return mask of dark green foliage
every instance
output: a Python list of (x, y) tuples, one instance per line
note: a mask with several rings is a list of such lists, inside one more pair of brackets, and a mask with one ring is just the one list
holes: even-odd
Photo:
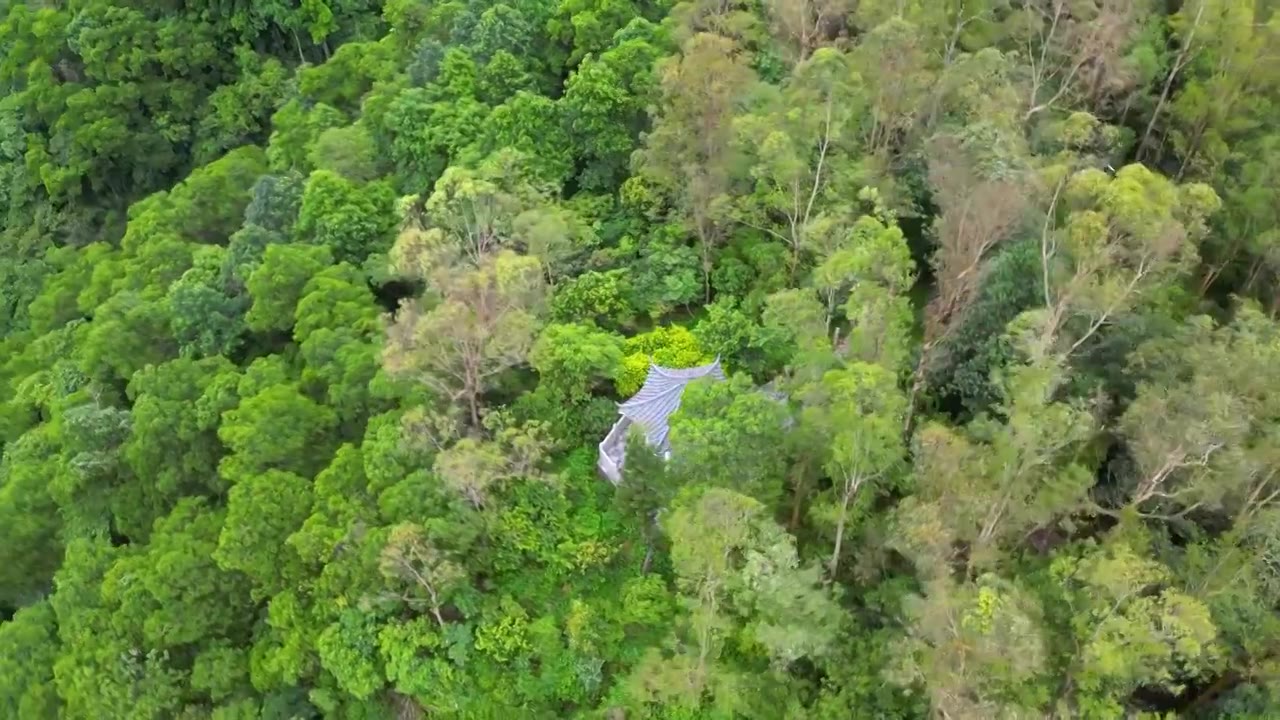
[(1043, 283), (1040, 276), (1040, 249), (1038, 241), (1024, 240), (1011, 245), (992, 260), (978, 297), (965, 313), (954, 333), (942, 346), (938, 367), (930, 369), (932, 394), (944, 403), (956, 403), (965, 413), (977, 414), (989, 408), (998, 398), (998, 384), (991, 376), (1016, 358), (1013, 342), (1006, 336), (1006, 326), (1024, 310), (1043, 301)]

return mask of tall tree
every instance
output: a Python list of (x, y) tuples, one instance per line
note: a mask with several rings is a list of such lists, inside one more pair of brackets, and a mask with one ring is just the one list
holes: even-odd
[(645, 146), (636, 157), (638, 170), (671, 198), (678, 218), (686, 225), (699, 243), (706, 299), (710, 301), (715, 252), (726, 232), (723, 204), (730, 189), (734, 163), (732, 119), (757, 80), (744, 51), (728, 38), (701, 32), (688, 39), (678, 56), (666, 60), (660, 68), (661, 96), (656, 122), (645, 138)]
[(840, 190), (850, 190), (850, 174), (856, 173), (855, 123), (866, 97), (860, 77), (851, 70), (849, 55), (826, 47), (798, 66), (781, 90), (766, 89), (760, 108), (734, 120), (741, 152), (751, 163), (749, 172), (754, 192), (740, 199), (736, 220), (760, 229), (788, 244), (791, 251), (791, 272), (794, 277), (804, 252), (823, 242), (810, 240), (810, 233), (840, 234), (842, 228), (832, 226), (836, 219), (824, 216), (835, 209)]
[(832, 496), (829, 502), (814, 508), (812, 513), (827, 517), (834, 527), (833, 547), (827, 566), (833, 577), (838, 573), (847, 528), (855, 500), (864, 507), (875, 496), (877, 488), (888, 486), (903, 459), (905, 452), (902, 426), (906, 411), (906, 398), (898, 386), (898, 375), (892, 369), (879, 365), (857, 362), (839, 370), (831, 371), (806, 392), (803, 422), (813, 427), (810, 432), (830, 438), (824, 468), (833, 481)]

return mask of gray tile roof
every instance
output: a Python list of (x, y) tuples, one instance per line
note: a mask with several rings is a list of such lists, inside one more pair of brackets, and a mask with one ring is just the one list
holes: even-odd
[(693, 380), (707, 377), (723, 381), (724, 375), (718, 358), (713, 363), (689, 369), (675, 369), (665, 368), (651, 363), (647, 377), (641, 389), (630, 399), (619, 405), (620, 414), (643, 427), (648, 444), (660, 453), (668, 451), (669, 418), (679, 408), (685, 387)]
[(684, 369), (665, 368), (652, 363), (643, 386), (635, 395), (618, 406), (621, 416), (609, 434), (599, 446), (600, 455), (599, 464), (601, 471), (615, 483), (619, 482), (624, 461), (626, 431), (631, 424), (637, 424), (644, 430), (647, 444), (662, 456), (670, 451), (668, 440), (669, 418), (680, 406), (684, 389), (692, 380), (707, 377), (722, 381), (725, 377), (718, 357), (713, 363), (697, 367)]

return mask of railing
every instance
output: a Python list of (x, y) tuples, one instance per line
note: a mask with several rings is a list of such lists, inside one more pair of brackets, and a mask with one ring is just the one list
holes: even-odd
[(621, 481), (623, 464), (625, 459), (625, 445), (627, 432), (631, 424), (631, 419), (622, 416), (613, 426), (607, 436), (598, 446), (598, 468), (615, 486)]

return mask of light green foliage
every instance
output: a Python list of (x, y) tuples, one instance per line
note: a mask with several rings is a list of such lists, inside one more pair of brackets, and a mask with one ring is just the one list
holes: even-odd
[(1269, 437), (1273, 431), (1263, 419), (1272, 417), (1276, 403), (1267, 389), (1275, 384), (1280, 355), (1274, 324), (1261, 317), (1255, 306), (1244, 305), (1231, 326), (1216, 328), (1208, 318), (1196, 317), (1169, 337), (1151, 341), (1132, 356), (1143, 379), (1138, 383), (1136, 396), (1116, 426), (1123, 433), (1133, 462), (1132, 471), (1123, 483), (1125, 507), (1143, 513), (1187, 513), (1203, 507), (1245, 519), (1262, 508), (1258, 503), (1273, 475), (1265, 469), (1274, 459)]
[(339, 620), (325, 629), (315, 641), (322, 665), (327, 671), (333, 674), (342, 690), (358, 699), (368, 698), (385, 683), (382, 671), (378, 664), (376, 637), (373, 633), (372, 621), (352, 609), (340, 614)]
[(750, 158), (751, 194), (740, 200), (740, 221), (759, 228), (790, 246), (790, 272), (795, 275), (804, 253), (832, 239), (819, 237), (832, 232), (832, 214), (841, 212), (832, 201), (851, 190), (850, 153), (856, 152), (855, 123), (866, 101), (861, 79), (852, 69), (849, 56), (831, 48), (822, 48), (797, 67), (780, 90), (769, 88), (756, 111), (735, 119), (735, 129), (744, 154)]
[(925, 596), (908, 596), (903, 603), (910, 627), (907, 636), (895, 645), (896, 663), (883, 669), (885, 677), (895, 683), (924, 685), (934, 710), (960, 717), (1014, 717), (1026, 714), (1037, 714), (1046, 702), (1047, 690), (1042, 681), (1051, 649), (1041, 627), (1042, 611), (1035, 598), (1015, 584), (994, 575), (983, 575), (974, 582), (957, 585), (947, 577), (930, 582), (925, 588)]
[(709, 363), (714, 359), (703, 352), (695, 335), (683, 326), (669, 325), (627, 339), (623, 347), (624, 359), (615, 384), (619, 395), (626, 397), (634, 394), (643, 383), (651, 363), (670, 368), (687, 368)]
[(529, 170), (531, 176), (548, 183), (561, 184), (572, 171), (572, 152), (560, 106), (544, 96), (520, 90), (504, 103), (495, 107), (486, 120), (485, 134), (480, 143), (487, 153), (503, 149), (513, 149), (530, 157)]
[(775, 333), (773, 337), (743, 309), (730, 300), (721, 299), (708, 306), (706, 316), (698, 322), (693, 331), (701, 346), (709, 353), (722, 358), (727, 366), (744, 370), (756, 377), (770, 377), (776, 371), (785, 351)]
[(378, 328), (379, 312), (364, 275), (360, 270), (345, 262), (319, 271), (304, 285), (294, 313), (294, 339), (304, 344), (316, 332), (325, 329), (338, 329), (365, 336)]
[(984, 418), (974, 422), (966, 434), (938, 424), (924, 425), (914, 437), (920, 457), (916, 464), (917, 497), (924, 502), (938, 503), (947, 532), (932, 539), (939, 547), (956, 538), (971, 542), (969, 565), (981, 567), (997, 558), (996, 547), (1033, 529), (1064, 519), (1083, 504), (1092, 479), (1083, 444), (1091, 439), (1097, 421), (1079, 401), (1055, 401), (1054, 392), (1061, 381), (1062, 369), (1051, 364), (1035, 364), (1010, 368), (1004, 378), (1004, 399), (999, 409), (1006, 421)]
[(581, 398), (602, 382), (616, 376), (622, 364), (624, 342), (621, 337), (600, 331), (588, 325), (568, 325), (552, 324), (543, 329), (530, 354), (530, 363), (541, 375), (541, 383), (553, 388), (570, 401)]
[(166, 303), (158, 300), (146, 300), (131, 292), (124, 292), (114, 296), (96, 310), (94, 323), (79, 327), (84, 342), (79, 348), (79, 368), (88, 376), (100, 381), (127, 381), (138, 371), (149, 365), (159, 364), (178, 355), (177, 339), (172, 337)]
[(128, 499), (119, 506), (133, 513), (143, 512), (138, 522), (121, 525), (131, 533), (146, 536), (151, 522), (181, 496), (219, 492), (225, 487), (216, 474), (216, 467), (225, 450), (218, 440), (217, 429), (223, 412), (235, 406), (239, 400), (236, 388), (239, 378), (234, 366), (223, 358), (210, 358), (202, 360), (176, 359), (147, 369), (135, 376), (128, 386), (129, 395), (134, 401), (130, 422), (130, 436), (123, 447), (124, 457), (134, 475), (149, 481), (134, 484), (135, 491), (123, 495)]
[(58, 539), (59, 524), (56, 505), (47, 485), (47, 478), (52, 470), (48, 465), (58, 451), (56, 433), (49, 426), (41, 426), (24, 434), (15, 442), (6, 443), (3, 457), (0, 461), (0, 475), (5, 481), (0, 487), (0, 519), (3, 519), (4, 561), (2, 575), (4, 592), (0, 598), (7, 606), (17, 607), (34, 599), (46, 589), (54, 570), (58, 567), (61, 544)]
[(308, 180), (302, 198), (295, 234), (299, 240), (329, 248), (336, 260), (359, 264), (369, 255), (384, 252), (390, 248), (391, 233), (394, 227), (394, 197), (389, 185), (380, 181), (360, 185), (327, 170), (316, 170)]
[(847, 301), (854, 301), (850, 294), (857, 291), (868, 292), (865, 286), (875, 286), (890, 295), (902, 295), (914, 281), (914, 263), (902, 232), (896, 225), (868, 215), (860, 217), (849, 229), (833, 228), (842, 237), (824, 242), (813, 276), (814, 285), (826, 302), (828, 317)]
[(214, 558), (222, 569), (242, 572), (254, 582), (254, 597), (265, 597), (292, 586), (301, 573), (300, 561), (293, 549), (284, 544), (285, 539), (300, 527), (311, 504), (311, 490), (306, 480), (290, 473), (270, 470), (237, 482), (229, 492), (226, 518), (220, 534)]
[(193, 255), (193, 267), (185, 272), (182, 277), (170, 286), (167, 299), (171, 316), (171, 330), (180, 347), (180, 355), (187, 356), (230, 355), (239, 348), (245, 325), (243, 317), (245, 298), (229, 293), (229, 280), (225, 274), (227, 252), (221, 247), (203, 247)]
[(292, 328), (296, 309), (304, 288), (318, 272), (333, 263), (330, 248), (299, 245), (271, 245), (266, 248), (261, 262), (248, 277), (246, 285), (253, 302), (245, 317), (247, 325), (256, 332), (287, 331)]
[(814, 515), (834, 526), (834, 544), (830, 562), (831, 573), (837, 572), (850, 513), (856, 508), (866, 506), (880, 490), (891, 486), (905, 453), (902, 432), (907, 403), (892, 370), (881, 365), (855, 362), (842, 369), (827, 372), (820, 381), (805, 389), (803, 400), (805, 405), (801, 418), (807, 433), (828, 438), (829, 446), (823, 456), (824, 468), (833, 481), (831, 497), (822, 499), (812, 510)]
[(782, 480), (786, 475), (787, 458), (786, 434), (790, 411), (786, 401), (777, 399), (757, 390), (744, 375), (735, 375), (728, 383), (700, 382), (691, 385), (685, 390), (679, 412), (670, 421), (670, 439), (673, 455), (671, 470), (687, 482), (733, 489), (771, 506), (775, 505), (782, 493)]
[(736, 702), (733, 697), (717, 697), (735, 686), (735, 673), (721, 656), (731, 652), (729, 638), (742, 627), (748, 647), (757, 646), (775, 667), (782, 668), (801, 657), (816, 658), (831, 650), (833, 624), (838, 623), (836, 606), (817, 586), (817, 569), (802, 566), (795, 554), (794, 539), (771, 521), (760, 502), (726, 489), (688, 488), (661, 523), (672, 542), (671, 559), (688, 616), (679, 631), (688, 645), (662, 669), (651, 656), (641, 663), (632, 679), (636, 701), (669, 704), (692, 709), (701, 706), (706, 692), (715, 704)]
[(1081, 704), (1093, 712), (1117, 709), (1114, 698), (1141, 684), (1172, 688), (1210, 671), (1219, 661), (1217, 630), (1207, 607), (1199, 600), (1167, 585), (1171, 579), (1167, 568), (1134, 552), (1129, 546), (1117, 543), (1078, 558), (1063, 557), (1054, 563), (1052, 571), (1083, 615), (1075, 631), (1081, 647), (1073, 665)]
[(569, 322), (575, 319), (594, 322), (603, 327), (613, 327), (625, 323), (633, 310), (628, 300), (631, 292), (628, 274), (623, 270), (613, 270), (606, 272), (588, 271), (558, 286), (553, 294), (550, 306), (551, 317), (558, 322)]
[(326, 104), (346, 111), (355, 110), (363, 96), (376, 81), (389, 79), (395, 72), (391, 48), (384, 42), (354, 42), (344, 44), (323, 63), (300, 71), (297, 78), (299, 91), (312, 102)]
[(332, 409), (317, 403), (300, 393), (296, 386), (283, 384), (272, 386), (244, 398), (238, 407), (227, 411), (218, 430), (218, 436), (232, 452), (220, 463), (220, 474), (233, 483), (268, 469), (276, 469), (309, 475), (318, 470), (324, 459), (323, 449), (331, 443), (331, 433), (337, 420)]
[(764, 330), (763, 336), (772, 344), (784, 347), (780, 352), (789, 362), (789, 368), (801, 379), (813, 379), (834, 363), (834, 350), (829, 332), (832, 319), (824, 310), (818, 297), (808, 289), (794, 288), (773, 293), (766, 298), (761, 320)]
[(326, 130), (341, 127), (346, 124), (344, 114), (329, 105), (321, 103), (308, 107), (295, 98), (283, 105), (272, 118), (273, 130), (268, 148), (268, 156), (272, 171), (278, 173), (291, 172), (308, 173), (315, 168), (311, 164), (308, 149)]
[(1069, 353), (1094, 335), (1105, 323), (1134, 306), (1161, 281), (1185, 271), (1196, 256), (1195, 243), (1205, 233), (1205, 218), (1220, 207), (1220, 200), (1211, 188), (1201, 184), (1178, 185), (1140, 165), (1127, 165), (1113, 176), (1096, 169), (1083, 170), (1065, 180), (1064, 199), (1071, 210), (1057, 240), (1045, 247), (1048, 305), (1036, 322), (1042, 323), (1042, 343), (1053, 343), (1070, 320), (1076, 320), (1080, 329), (1071, 333), (1073, 340), (1065, 349)]
[(657, 83), (651, 68), (661, 53), (655, 26), (637, 16), (615, 38), (615, 45), (596, 56), (586, 56), (565, 82), (565, 94), (559, 102), (565, 109), (575, 154), (584, 166), (579, 178), (584, 187), (592, 189), (613, 187), (623, 179), (631, 152), (638, 143), (638, 135), (646, 124), (645, 108), (655, 94)]
[(184, 236), (197, 242), (222, 244), (240, 223), (245, 207), (251, 201), (250, 190), (258, 177), (266, 171), (266, 159), (259, 147), (247, 146), (230, 151), (223, 157), (193, 172), (169, 194), (174, 228)]
[(18, 611), (13, 618), (0, 626), (0, 644), (9, 649), (0, 663), (0, 705), (6, 713), (14, 717), (48, 717), (57, 715), (60, 704), (53, 681), (53, 663), (56, 658), (56, 620), (53, 609), (46, 602), (26, 606)]
[(310, 149), (308, 158), (311, 166), (319, 170), (326, 170), (334, 172), (354, 182), (366, 182), (378, 178), (378, 162), (373, 137), (363, 125), (358, 124), (345, 127), (325, 129), (315, 140)]

